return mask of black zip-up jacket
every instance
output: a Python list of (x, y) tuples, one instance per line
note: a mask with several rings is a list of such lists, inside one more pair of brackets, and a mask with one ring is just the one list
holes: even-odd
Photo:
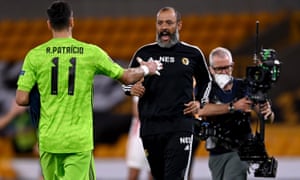
[[(170, 48), (162, 48), (156, 43), (148, 44), (137, 50), (130, 63), (129, 67), (136, 67), (140, 65), (135, 58), (139, 57), (148, 62), (149, 59), (158, 60), (163, 64), (163, 68), (160, 72), (160, 76), (156, 75), (152, 76), (145, 76), (143, 84), (145, 87), (145, 93), (139, 100), (138, 109), (141, 122), (141, 136), (180, 131), (184, 131), (193, 132), (193, 117), (183, 114), (184, 104), (193, 100), (195, 93), (195, 100), (204, 101), (203, 99), (208, 98), (211, 84), (211, 79), (203, 53), (199, 48), (183, 42), (180, 42)], [(129, 94), (131, 86), (123, 86), (125, 93)], [(193, 76), (195, 79), (197, 84), (196, 88), (193, 88)]]

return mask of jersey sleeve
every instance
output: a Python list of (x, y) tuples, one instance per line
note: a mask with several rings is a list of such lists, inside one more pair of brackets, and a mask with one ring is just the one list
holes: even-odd
[(118, 79), (123, 75), (124, 71), (124, 70), (120, 65), (115, 62), (109, 57), (107, 53), (100, 48), (97, 48), (100, 53), (98, 51), (97, 63), (96, 65), (97, 69), (96, 73), (99, 74), (103, 74), (114, 79)]
[(25, 58), (22, 68), (19, 74), (18, 83), (17, 81), (18, 89), (18, 90), (27, 91), (25, 92), (30, 92), (30, 91), (34, 85), (36, 81), (35, 70), (34, 64), (33, 64), (32, 60), (34, 57), (34, 56), (30, 51)]

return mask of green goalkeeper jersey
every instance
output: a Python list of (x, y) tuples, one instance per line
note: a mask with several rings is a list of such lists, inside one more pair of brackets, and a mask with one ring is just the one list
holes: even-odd
[(39, 144), (39, 148), (43, 151), (55, 153), (67, 153), (87, 151), (93, 149), (93, 100), (93, 84), (95, 74), (101, 74), (116, 79), (120, 78), (124, 71), (118, 64), (113, 62), (107, 54), (102, 49), (95, 45), (85, 43), (72, 38), (53, 38), (47, 42), (38, 46), (30, 51), (26, 56), (22, 69), (19, 76), (18, 85), (18, 90), (30, 92), (33, 86), (37, 83), (40, 96), (41, 105), (40, 112), (40, 120), (38, 128)]

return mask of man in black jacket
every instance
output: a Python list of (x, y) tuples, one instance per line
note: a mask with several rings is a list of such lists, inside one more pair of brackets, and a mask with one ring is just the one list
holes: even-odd
[(145, 45), (138, 49), (134, 55), (129, 66), (134, 67), (138, 66), (139, 58), (150, 61), (157, 60), (163, 64), (163, 68), (160, 72), (160, 76), (145, 77), (143, 82), (138, 83), (131, 89), (132, 86), (123, 86), (126, 94), (140, 96), (138, 107), (141, 124), (141, 136), (146, 155), (150, 166), (153, 177), (157, 180), (182, 180), (188, 178), (192, 154), (193, 144), (195, 140), (193, 133), (194, 129), (194, 112), (184, 114), (185, 104), (191, 103), (196, 105), (191, 107), (195, 112), (200, 101), (204, 101), (205, 95), (209, 92), (211, 79), (203, 53), (198, 47), (179, 41), (179, 32), (182, 26), (181, 16), (173, 7), (164, 7), (158, 11), (156, 23), (156, 42), (154, 43)]

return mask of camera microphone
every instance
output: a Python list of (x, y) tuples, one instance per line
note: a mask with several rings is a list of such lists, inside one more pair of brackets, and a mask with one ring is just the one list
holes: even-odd
[(255, 47), (254, 58), (253, 57), (254, 61), (254, 64), (257, 64), (259, 62), (258, 55), (257, 55), (259, 51), (258, 47), (259, 49), (259, 22), (257, 19), (256, 24), (256, 37), (255, 41), (256, 43)]

